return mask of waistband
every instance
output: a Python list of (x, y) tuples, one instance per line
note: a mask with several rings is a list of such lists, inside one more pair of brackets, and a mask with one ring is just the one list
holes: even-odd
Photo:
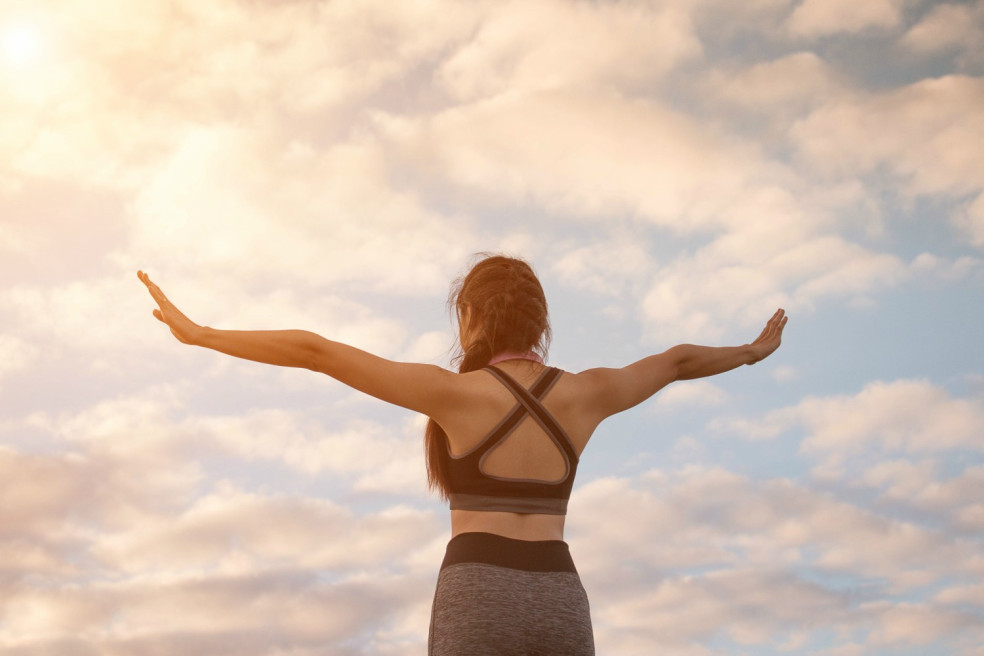
[(478, 532), (460, 533), (451, 539), (447, 546), (446, 554), (441, 566), (442, 570), (452, 565), (467, 563), (479, 563), (526, 571), (541, 572), (576, 572), (568, 544), (560, 540), (534, 541), (519, 540), (490, 533)]

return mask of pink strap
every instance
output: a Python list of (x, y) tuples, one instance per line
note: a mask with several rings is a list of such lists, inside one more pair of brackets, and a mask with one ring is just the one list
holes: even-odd
[(543, 362), (542, 357), (531, 351), (522, 352), (514, 351), (506, 351), (498, 354), (491, 358), (488, 364), (493, 365), (507, 360), (520, 359), (530, 360), (542, 364)]

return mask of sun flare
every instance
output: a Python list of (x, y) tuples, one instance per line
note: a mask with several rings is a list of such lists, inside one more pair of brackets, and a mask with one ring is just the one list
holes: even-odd
[(26, 24), (15, 24), (5, 27), (0, 34), (0, 51), (5, 62), (12, 65), (21, 66), (27, 65), (37, 60), (41, 54), (42, 46), (41, 39), (36, 29)]

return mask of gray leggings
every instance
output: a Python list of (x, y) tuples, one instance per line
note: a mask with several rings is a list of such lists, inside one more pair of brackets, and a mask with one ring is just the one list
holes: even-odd
[(587, 597), (571, 559), (567, 545), (561, 541), (528, 542), (485, 533), (464, 533), (451, 540), (440, 572), (432, 610), (428, 655), (433, 656), (594, 656), (594, 644)]

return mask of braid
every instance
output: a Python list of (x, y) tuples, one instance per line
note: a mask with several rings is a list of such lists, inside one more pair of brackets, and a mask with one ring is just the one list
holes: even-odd
[[(474, 265), (467, 275), (454, 281), (447, 303), (457, 315), (461, 328), (471, 331), (473, 337), (468, 345), (459, 345), (459, 352), (453, 359), (461, 374), (486, 367), (493, 356), (504, 351), (535, 351), (545, 357), (551, 335), (546, 300), (541, 286), (531, 266), (522, 260), (499, 255), (484, 254), (483, 259)], [(447, 434), (432, 418), (428, 423), (425, 436), (426, 455), (429, 486), (439, 492), (444, 499), (448, 497), (448, 478), (449, 448)], [(466, 307), (469, 311), (469, 326), (461, 325)]]

